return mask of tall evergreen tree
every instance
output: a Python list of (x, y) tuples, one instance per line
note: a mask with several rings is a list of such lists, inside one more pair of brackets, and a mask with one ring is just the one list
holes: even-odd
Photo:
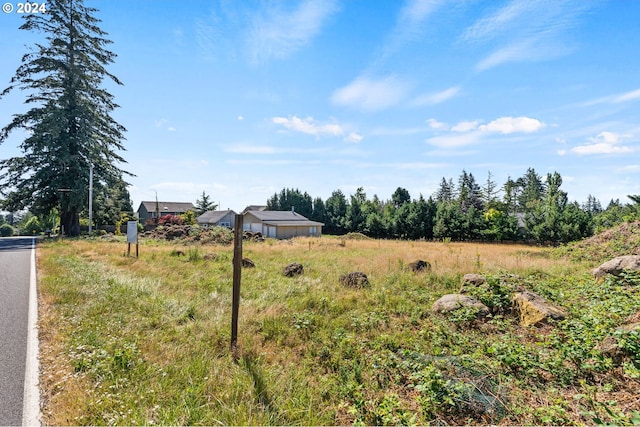
[(482, 199), (486, 206), (493, 203), (497, 201), (498, 197), (497, 197), (499, 192), (497, 183), (493, 180), (493, 176), (490, 170), (488, 173), (487, 179), (483, 188), (482, 189)]
[(459, 178), (458, 193), (458, 202), (462, 212), (467, 212), (472, 205), (477, 210), (482, 210), (483, 206), (481, 190), (472, 173), (467, 173), (464, 169)]
[(32, 107), (26, 112), (14, 114), (10, 123), (0, 130), (0, 143), (5, 141), (13, 130), (24, 129), (29, 134), (19, 147), (24, 155), (0, 161), (0, 184), (6, 196), (2, 208), (13, 211), (28, 207), (34, 213), (45, 214), (59, 206), (61, 223), (66, 233), (73, 236), (79, 235), (79, 214), (88, 201), (89, 171), (91, 163), (94, 169), (94, 179), (106, 189), (121, 181), (124, 173), (118, 165), (126, 161), (116, 152), (123, 150), (124, 128), (109, 115), (117, 106), (112, 95), (102, 88), (105, 77), (117, 84), (122, 83), (105, 68), (114, 61), (116, 55), (106, 48), (112, 42), (105, 38), (106, 33), (97, 26), (101, 21), (94, 16), (98, 10), (84, 6), (83, 0), (49, 0), (46, 14), (27, 14), (20, 29), (45, 33), (45, 42), (36, 44), (34, 49), (25, 55), (8, 87), (0, 94), (0, 98), (15, 89), (27, 92), (25, 103)]
[(441, 181), (440, 186), (435, 195), (435, 199), (438, 204), (451, 201), (454, 199), (455, 191), (455, 187), (451, 178), (448, 182), (443, 176)]
[(347, 207), (345, 222), (346, 227), (348, 231), (357, 232), (363, 232), (366, 219), (363, 209), (367, 201), (366, 194), (363, 187), (358, 187), (355, 194), (350, 196), (350, 203)]
[(344, 227), (347, 213), (347, 202), (346, 197), (342, 191), (338, 189), (332, 192), (331, 196), (325, 201), (325, 207), (327, 214), (327, 218), (328, 222), (324, 228), (328, 233), (344, 233), (345, 229)]
[(521, 188), (522, 190), (518, 198), (519, 207), (521, 212), (527, 212), (533, 210), (542, 199), (543, 199), (545, 191), (545, 186), (541, 178), (533, 168), (528, 168), (524, 176), (518, 179), (517, 183)]
[(395, 207), (398, 208), (404, 204), (410, 202), (411, 198), (410, 194), (408, 190), (404, 188), (398, 187), (394, 192), (392, 195), (391, 199)]
[(320, 222), (324, 223), (326, 225), (328, 222), (327, 212), (324, 201), (320, 197), (316, 197), (313, 201), (313, 208), (312, 213), (309, 219)]
[(267, 208), (270, 210), (289, 211), (293, 209), (296, 212), (306, 217), (310, 217), (313, 212), (313, 201), (310, 195), (306, 192), (302, 193), (299, 189), (295, 189), (283, 188), (279, 193), (275, 193), (271, 198), (267, 200)]
[(503, 198), (506, 209), (507, 214), (515, 215), (518, 211), (519, 186), (517, 182), (512, 180), (510, 175), (503, 187), (504, 192), (504, 196)]

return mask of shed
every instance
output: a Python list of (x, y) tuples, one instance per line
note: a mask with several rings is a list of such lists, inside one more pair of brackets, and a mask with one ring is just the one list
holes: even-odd
[(244, 214), (243, 225), (243, 231), (260, 232), (266, 237), (281, 239), (285, 239), (300, 236), (310, 236), (317, 237), (321, 236), (323, 223), (311, 220), (293, 211), (248, 211)]

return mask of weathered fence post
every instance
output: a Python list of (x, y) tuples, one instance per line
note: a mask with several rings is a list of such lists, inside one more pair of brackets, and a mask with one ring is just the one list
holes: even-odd
[(242, 258), (243, 215), (237, 214), (235, 216), (234, 245), (233, 268), (233, 286), (232, 309), (231, 341), (230, 346), (230, 351), (237, 362), (238, 359), (237, 337), (238, 335), (238, 321), (240, 297), (241, 280)]

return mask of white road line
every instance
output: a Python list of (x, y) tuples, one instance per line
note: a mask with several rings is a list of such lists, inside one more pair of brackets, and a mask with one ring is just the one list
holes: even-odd
[(29, 294), (27, 349), (24, 387), (23, 410), (22, 426), (41, 426), (39, 379), (39, 350), (38, 327), (38, 303), (37, 288), (36, 265), (36, 247), (35, 238), (32, 241)]

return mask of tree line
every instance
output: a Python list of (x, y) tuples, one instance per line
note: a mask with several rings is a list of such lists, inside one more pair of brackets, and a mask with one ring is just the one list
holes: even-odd
[(622, 222), (640, 219), (640, 196), (629, 196), (633, 203), (625, 204), (613, 199), (604, 210), (599, 201), (590, 194), (585, 203), (569, 202), (567, 193), (561, 189), (562, 177), (558, 172), (548, 173), (544, 178), (530, 167), (523, 176), (514, 180), (510, 176), (501, 187), (494, 181), (490, 171), (485, 182), (480, 185), (472, 174), (463, 170), (456, 183), (443, 177), (436, 192), (426, 199), (421, 193), (417, 199), (412, 198), (408, 190), (398, 187), (388, 200), (382, 200), (376, 195), (369, 199), (362, 186), (348, 197), (340, 190), (336, 190), (325, 200), (319, 197), (314, 198), (298, 189), (285, 188), (267, 199), (267, 207), (271, 210), (294, 210), (307, 218), (324, 223), (323, 231), (328, 234), (361, 233), (374, 238), (413, 239), (450, 239), (458, 241), (478, 240), (485, 241), (526, 241), (562, 243), (581, 239)]

